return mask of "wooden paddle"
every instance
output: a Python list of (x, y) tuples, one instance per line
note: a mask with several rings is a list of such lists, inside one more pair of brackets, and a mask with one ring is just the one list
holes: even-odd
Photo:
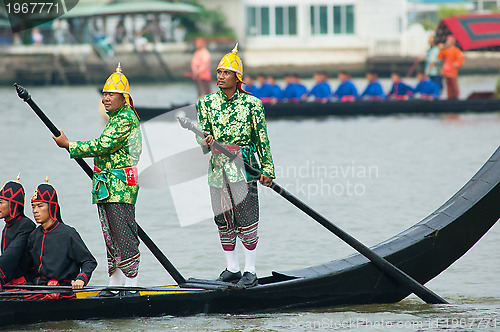
[[(432, 304), (445, 304), (449, 303), (417, 281), (381, 256), (338, 227), (279, 185), (273, 181), (271, 187), (276, 192), (337, 236), (367, 258), (381, 270), (396, 280), (409, 289), (425, 302)], [(260, 170), (254, 168), (238, 156), (230, 151), (218, 142), (214, 141), (211, 149), (216, 149), (228, 157), (232, 161), (238, 157), (243, 162), (247, 172), (257, 179), (261, 176)], [(207, 135), (199, 129), (187, 118), (177, 118), (181, 126), (193, 132), (201, 138), (205, 138)]]
[[(96, 292), (104, 290), (119, 291), (112, 288), (105, 288), (101, 289), (97, 288), (89, 288), (87, 289), (65, 290), (34, 290), (18, 291), (0, 292), (0, 298), (12, 298), (25, 297), (26, 295), (41, 294), (66, 293), (68, 293), (71, 291), (75, 293)], [(138, 295), (164, 295), (168, 293), (173, 293), (177, 292), (181, 293), (206, 291), (206, 289), (185, 288), (171, 289), (161, 289), (159, 288), (155, 289), (151, 288), (137, 289), (131, 287), (127, 287), (131, 289), (123, 289), (124, 291), (141, 292), (146, 292)]]
[(415, 70), (418, 64), (421, 60), (420, 57), (417, 57), (414, 61), (412, 65), (407, 73), (405, 77), (406, 79), (410, 78), (413, 73)]
[[(24, 291), (18, 291), (21, 292), (29, 291), (31, 292), (38, 291), (51, 293), (56, 292), (66, 292), (71, 291), (76, 292), (99, 291), (105, 290), (118, 291), (149, 291), (153, 292), (180, 291), (200, 291), (204, 289), (200, 288), (198, 289), (192, 288), (166, 287), (139, 287), (117, 286), (87, 286), (80, 289), (72, 289), (72, 286), (58, 286), (36, 285), (4, 285), (2, 288), (7, 289), (26, 290)], [(8, 294), (13, 292), (0, 292), (0, 295)]]
[[(161, 251), (152, 240), (145, 232), (139, 224), (137, 224), (138, 230), (138, 236), (166, 270), (179, 285), (186, 283), (186, 280)], [(60, 132), (50, 120), (32, 99), (28, 91), (23, 87), (14, 82), (14, 85), (19, 97), (28, 104), (37, 115), (48, 128), (54, 136), (60, 136)], [(75, 158), (75, 160), (90, 178), (92, 179), (93, 171), (89, 165), (81, 158)]]

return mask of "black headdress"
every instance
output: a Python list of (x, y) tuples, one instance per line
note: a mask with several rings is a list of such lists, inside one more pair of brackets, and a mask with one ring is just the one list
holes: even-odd
[(10, 181), (4, 184), (4, 185), (0, 190), (0, 199), (8, 200), (9, 204), (9, 214), (11, 218), (15, 218), (20, 214), (24, 214), (24, 210), (25, 192), (23, 186), (18, 182), (20, 178), (20, 173), (16, 181)]
[(31, 202), (43, 202), (49, 204), (49, 213), (51, 218), (58, 221), (62, 222), (60, 211), (60, 207), (58, 203), (58, 199), (56, 190), (52, 185), (48, 183), (48, 177), (47, 175), (46, 182), (39, 185), (35, 191), (32, 197)]

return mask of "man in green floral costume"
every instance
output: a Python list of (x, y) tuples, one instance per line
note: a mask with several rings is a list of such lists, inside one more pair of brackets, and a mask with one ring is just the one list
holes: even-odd
[[(212, 154), (209, 167), (208, 183), (210, 187), (211, 201), (215, 222), (218, 227), (221, 244), (226, 256), (227, 266), (217, 280), (236, 283), (244, 287), (256, 286), (258, 282), (255, 270), (256, 248), (258, 241), (257, 232), (259, 217), (257, 182), (244, 169), (243, 165), (231, 161), (217, 150), (209, 148), (215, 140), (223, 144), (230, 150), (239, 155), (249, 163), (258, 168), (255, 153), (259, 156), (261, 168), (260, 184), (270, 186), (275, 175), (262, 102), (241, 89), (242, 82), (243, 66), (241, 60), (237, 55), (237, 45), (231, 53), (226, 54), (221, 60), (217, 68), (217, 84), (221, 91), (200, 98), (198, 105), (198, 121), (200, 129), (207, 133), (207, 137), (201, 141), (205, 151), (211, 150)], [(240, 271), (236, 246), (237, 236), (242, 241), (245, 255), (245, 266), (243, 276)]]
[[(133, 106), (133, 102), (129, 92), (129, 84), (119, 65), (116, 71), (108, 78), (103, 89), (103, 97), (102, 101), (109, 118), (104, 130), (100, 137), (89, 141), (69, 141), (62, 131), (60, 137), (53, 137), (58, 146), (69, 149), (71, 158), (94, 157), (94, 167), (92, 197), (93, 203), (97, 205), (107, 250), (109, 282), (109, 286), (122, 286), (124, 274), (125, 278), (125, 286), (136, 287), (140, 259), (138, 229), (135, 219), (135, 205), (139, 189), (137, 181), (138, 172), (136, 167), (142, 151), (142, 138), (138, 117)], [(100, 296), (114, 296), (119, 293), (106, 290), (101, 292)], [(123, 295), (131, 295), (130, 291)]]

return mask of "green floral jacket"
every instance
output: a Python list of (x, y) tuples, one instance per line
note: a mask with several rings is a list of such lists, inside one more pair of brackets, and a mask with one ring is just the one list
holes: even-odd
[[(198, 107), (198, 125), (201, 131), (212, 134), (215, 140), (223, 144), (246, 146), (257, 153), (261, 164), (260, 169), (263, 174), (275, 179), (275, 171), (268, 137), (263, 104), (258, 98), (238, 91), (230, 99), (221, 91), (207, 95), (199, 100)], [(221, 188), (223, 184), (222, 177), (222, 169), (224, 169), (230, 182), (236, 182), (244, 180), (248, 182), (249, 178), (241, 165), (237, 165), (222, 154), (213, 154), (210, 161), (208, 177), (208, 184), (213, 187)], [(250, 153), (253, 166), (258, 166), (255, 159), (254, 153)]]
[[(71, 158), (77, 158), (94, 157), (94, 165), (102, 171), (111, 170), (119, 170), (137, 165), (142, 151), (142, 136), (139, 121), (130, 106), (127, 104), (108, 114), (110, 117), (100, 137), (89, 141), (73, 141), (69, 143), (69, 150)], [(114, 202), (134, 204), (136, 203), (139, 187), (138, 185), (128, 185), (112, 173), (108, 173), (106, 177), (107, 184), (106, 185), (109, 195), (106, 199), (98, 200), (96, 193), (93, 191), (93, 203), (109, 203)], [(98, 173), (94, 172), (93, 179), (93, 188), (95, 188)]]

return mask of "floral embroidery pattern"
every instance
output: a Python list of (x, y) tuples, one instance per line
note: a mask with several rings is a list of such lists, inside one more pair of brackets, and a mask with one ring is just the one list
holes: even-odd
[[(260, 170), (265, 175), (275, 179), (274, 166), (268, 137), (263, 104), (260, 100), (250, 95), (237, 91), (229, 100), (222, 90), (206, 96), (200, 99), (198, 105), (198, 125), (201, 130), (211, 134), (219, 143), (243, 146), (254, 144), (261, 164)], [(224, 169), (230, 182), (236, 182), (245, 180), (245, 173), (243, 167), (233, 162), (229, 162), (228, 158), (222, 154), (216, 154), (211, 157), (209, 168), (208, 182), (211, 187), (222, 188), (222, 169)], [(259, 166), (252, 157), (252, 165)]]
[[(142, 151), (142, 136), (139, 122), (134, 112), (128, 104), (126, 104), (117, 110), (108, 114), (110, 117), (100, 137), (89, 141), (72, 141), (69, 145), (69, 149), (71, 158), (77, 158), (94, 157), (94, 165), (101, 170), (120, 169), (137, 165)], [(138, 185), (132, 186), (126, 184), (114, 176), (109, 176), (107, 185), (110, 195), (108, 199), (99, 201), (99, 203), (112, 203), (110, 202), (135, 204), (137, 198), (139, 187)], [(93, 193), (93, 203), (96, 204), (96, 195)], [(94, 173), (93, 180), (93, 186), (96, 180), (96, 173)]]

